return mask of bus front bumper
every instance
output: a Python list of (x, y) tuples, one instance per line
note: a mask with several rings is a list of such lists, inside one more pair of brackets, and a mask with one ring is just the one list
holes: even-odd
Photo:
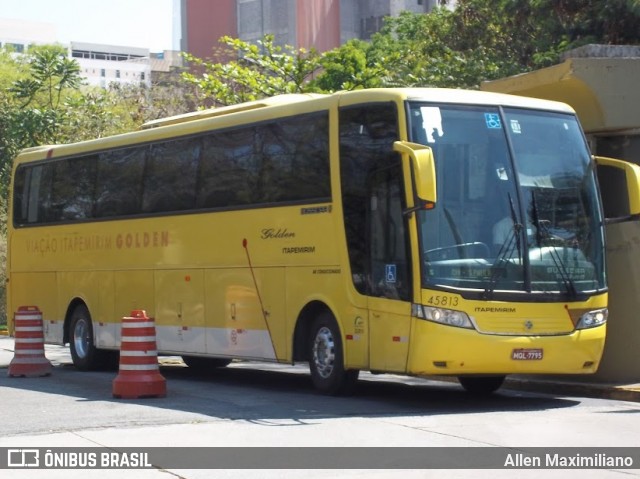
[(476, 331), (441, 325), (414, 318), (414, 325), (407, 366), (407, 373), (413, 375), (520, 374), (591, 374), (596, 372), (603, 352), (606, 333), (606, 324), (598, 327), (576, 331), (569, 334), (549, 336), (519, 336), (480, 334)]

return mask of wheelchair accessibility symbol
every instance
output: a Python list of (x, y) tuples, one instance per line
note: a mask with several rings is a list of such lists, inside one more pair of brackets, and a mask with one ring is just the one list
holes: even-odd
[(500, 129), (501, 127), (501, 122), (500, 117), (498, 114), (490, 113), (485, 113), (484, 115), (487, 128), (492, 129)]
[(395, 283), (397, 278), (396, 271), (396, 265), (394, 264), (386, 264), (385, 267), (385, 282), (388, 283)]

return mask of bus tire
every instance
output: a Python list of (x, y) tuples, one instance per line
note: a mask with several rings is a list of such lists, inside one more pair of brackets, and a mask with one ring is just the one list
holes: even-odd
[(71, 315), (69, 334), (70, 350), (74, 366), (81, 371), (85, 371), (98, 369), (102, 364), (102, 357), (101, 352), (95, 346), (94, 342), (92, 320), (89, 312), (86, 306), (83, 304), (75, 307)]
[(463, 388), (468, 392), (475, 395), (489, 395), (493, 393), (501, 387), (505, 379), (504, 375), (499, 376), (460, 376), (458, 379)]
[(359, 374), (359, 370), (347, 370), (344, 366), (344, 356), (340, 331), (332, 315), (326, 312), (319, 315), (315, 320), (312, 326), (308, 346), (309, 361), (311, 377), (314, 386), (320, 393), (331, 395), (350, 394), (354, 390)]
[(182, 356), (183, 362), (191, 369), (204, 372), (212, 369), (223, 368), (229, 365), (232, 361), (231, 359), (225, 358), (206, 357), (192, 356)]

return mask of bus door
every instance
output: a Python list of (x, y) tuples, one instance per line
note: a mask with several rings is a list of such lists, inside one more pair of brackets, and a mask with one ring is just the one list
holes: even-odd
[(401, 164), (393, 161), (392, 165), (373, 171), (369, 178), (370, 203), (367, 214), (369, 270), (368, 300), (370, 337), (369, 358), (370, 369), (374, 371), (406, 372), (411, 320), (411, 274), (406, 222), (403, 212), (405, 202), (402, 178)]

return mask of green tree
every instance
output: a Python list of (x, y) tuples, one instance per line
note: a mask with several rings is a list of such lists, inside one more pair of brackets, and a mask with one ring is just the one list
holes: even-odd
[(404, 13), (397, 17), (387, 18), (382, 31), (373, 37), (368, 53), (369, 58), (381, 58), (378, 64), (389, 70), (383, 84), (391, 86), (477, 87), (481, 81), (513, 75), (557, 63), (562, 52), (589, 43), (620, 44), (640, 44), (640, 1), (636, 0), (525, 0), (458, 0), (455, 9), (438, 8), (428, 14)]
[(21, 108), (33, 106), (46, 109), (54, 110), (59, 107), (63, 98), (63, 92), (67, 89), (76, 89), (81, 85), (80, 68), (77, 62), (67, 57), (65, 48), (55, 46), (44, 46), (35, 48), (29, 59), (29, 76), (15, 81), (10, 91), (16, 99), (23, 102)]
[(324, 53), (319, 60), (322, 70), (312, 82), (312, 86), (321, 91), (354, 90), (355, 89), (379, 87), (384, 85), (384, 79), (387, 75), (387, 69), (383, 66), (386, 60), (379, 56), (380, 51), (372, 47), (371, 43), (360, 40), (354, 39), (333, 50)]
[(195, 67), (196, 72), (187, 72), (183, 74), (184, 80), (197, 86), (205, 98), (215, 105), (229, 105), (281, 94), (306, 92), (312, 88), (308, 82), (319, 69), (319, 54), (314, 50), (300, 49), (296, 50), (289, 46), (282, 47), (275, 44), (273, 35), (267, 35), (255, 44), (225, 36), (220, 39), (222, 47), (216, 51), (213, 59), (205, 60), (186, 53), (184, 58)]
[(383, 29), (372, 38), (372, 47), (386, 55), (388, 75), (385, 82), (387, 86), (399, 86), (466, 87), (474, 85), (478, 70), (490, 70), (495, 68), (490, 62), (483, 47), (478, 45), (476, 49), (458, 48), (454, 41), (458, 32), (455, 27), (455, 13), (446, 9), (437, 9), (426, 15), (417, 15), (406, 12), (397, 17), (387, 18)]
[[(15, 154), (17, 149), (57, 141), (64, 122), (66, 107), (63, 102), (67, 100), (66, 92), (76, 90), (81, 84), (79, 65), (66, 57), (66, 50), (56, 46), (35, 47), (31, 53), (22, 57), (26, 68), (26, 76), (16, 79), (8, 89), (4, 101), (4, 111), (3, 140), (10, 143), (2, 146), (9, 149), (9, 153)], [(11, 158), (5, 157), (3, 163), (5, 167)]]
[(112, 113), (120, 119), (127, 118), (136, 126), (149, 121), (182, 114), (197, 110), (198, 106), (203, 103), (202, 95), (197, 85), (186, 81), (182, 78), (183, 70), (177, 68), (172, 71), (166, 72), (161, 75), (154, 75), (151, 88), (144, 84), (111, 84), (108, 91), (114, 99), (113, 105), (109, 108)]

